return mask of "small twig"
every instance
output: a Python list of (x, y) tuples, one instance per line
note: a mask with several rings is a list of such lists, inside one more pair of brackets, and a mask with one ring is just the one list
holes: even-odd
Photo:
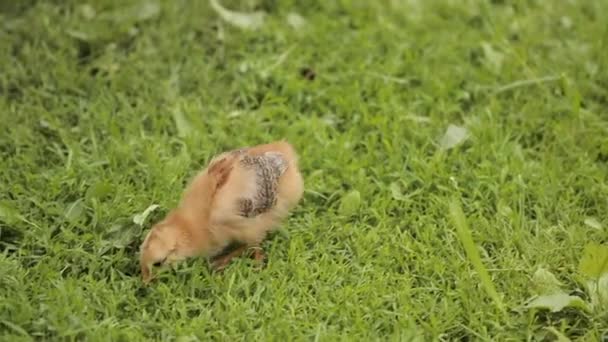
[(283, 63), (287, 58), (289, 54), (293, 51), (295, 47), (293, 46), (292, 46), (284, 52), (276, 59), (275, 63), (268, 67), (263, 71), (263, 73), (267, 73), (274, 69)]
[(391, 76), (389, 76), (374, 72), (367, 72), (366, 74), (370, 76), (376, 77), (382, 79), (382, 80), (400, 84), (409, 84), (410, 80), (409, 79), (399, 78)]
[(516, 88), (543, 83), (556, 81), (561, 79), (561, 76), (546, 76), (548, 77), (534, 78), (536, 79), (519, 80), (506, 85), (500, 87), (494, 90), (493, 94), (497, 94), (503, 92)]

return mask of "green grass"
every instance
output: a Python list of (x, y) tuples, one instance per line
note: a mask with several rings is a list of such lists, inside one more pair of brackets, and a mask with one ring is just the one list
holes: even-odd
[[(23, 1), (0, 1), (0, 336), (7, 341), (35, 339), (66, 340), (290, 340), (552, 340), (559, 335), (595, 342), (608, 332), (608, 312), (604, 309), (527, 310), (523, 306), (534, 295), (532, 277), (539, 266), (553, 273), (568, 293), (588, 299), (577, 267), (587, 244), (608, 242), (608, 48), (607, 1), (397, 1), (281, 1), (277, 0), (221, 1), (228, 8), (245, 12), (260, 8), (267, 12), (263, 28), (253, 32), (230, 26), (204, 1), (163, 1), (157, 14), (151, 1), (90, 1), (91, 7), (82, 7), (78, 1)], [(211, 274), (205, 261), (190, 260), (146, 288), (140, 283), (137, 250), (146, 230), (176, 203), (186, 181), (217, 152), (287, 137), (299, 151), (307, 192), (296, 211), (264, 244), (270, 263), (260, 272), (241, 258), (221, 274)], [(466, 127), (470, 137), (452, 150), (440, 150), (439, 141), (450, 124)], [(132, 219), (153, 203), (160, 206), (140, 228)], [(293, 11), (306, 19), (307, 26), (294, 30), (285, 19)], [(456, 227), (449, 211), (453, 199), (462, 204)], [(317, 76), (313, 81), (301, 76), (301, 68), (311, 68)], [(149, 15), (138, 15), (142, 5)]]

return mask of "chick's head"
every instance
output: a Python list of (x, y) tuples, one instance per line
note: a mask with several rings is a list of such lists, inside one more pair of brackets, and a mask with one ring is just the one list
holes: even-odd
[(147, 284), (152, 278), (152, 268), (171, 264), (180, 259), (178, 251), (179, 239), (180, 237), (179, 230), (174, 226), (161, 223), (154, 226), (150, 231), (141, 246), (140, 251), (140, 264), (143, 281)]

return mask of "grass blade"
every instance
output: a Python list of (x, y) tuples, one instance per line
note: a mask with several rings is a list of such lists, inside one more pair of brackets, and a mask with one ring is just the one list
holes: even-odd
[(458, 237), (462, 244), (469, 260), (477, 272), (486, 291), (501, 312), (505, 313), (505, 308), (503, 303), (486, 268), (482, 262), (479, 252), (475, 243), (473, 240), (471, 232), (468, 226), (467, 221), (460, 205), (459, 201), (455, 199), (450, 202), (450, 215), (456, 228)]

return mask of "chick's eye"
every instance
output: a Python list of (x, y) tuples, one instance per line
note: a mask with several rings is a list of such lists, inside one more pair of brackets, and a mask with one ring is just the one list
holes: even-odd
[(162, 261), (158, 261), (153, 264), (154, 267), (158, 267), (162, 265)]

